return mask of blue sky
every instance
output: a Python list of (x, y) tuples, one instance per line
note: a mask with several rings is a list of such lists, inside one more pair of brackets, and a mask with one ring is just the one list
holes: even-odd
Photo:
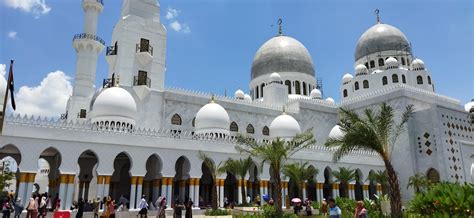
[[(412, 43), (414, 55), (422, 59), (431, 73), (438, 93), (460, 99), (463, 105), (474, 96), (474, 1), (448, 0), (422, 0), (418, 1), (408, 0), (389, 1), (385, 0), (364, 0), (360, 1), (344, 0), (304, 0), (300, 1), (292, 0), (161, 0), (161, 17), (168, 30), (166, 85), (223, 94), (225, 90), (231, 95), (238, 87), (247, 92), (252, 60), (257, 49), (277, 32), (276, 22), (280, 16), (283, 20), (283, 34), (294, 37), (303, 43), (311, 53), (315, 67), (317, 77), (323, 77), (324, 96), (340, 99), (339, 88), (341, 77), (348, 72), (353, 72), (354, 51), (357, 40), (363, 32), (375, 23), (374, 9), (379, 8), (382, 22), (393, 25), (401, 29)], [(81, 0), (0, 0), (0, 64), (7, 64), (11, 58), (16, 60), (15, 77), (17, 90), (22, 86), (27, 86), (30, 95), (42, 93), (36, 89), (50, 72), (63, 72), (73, 80), (75, 65), (75, 53), (71, 43), (73, 35), (83, 31), (83, 13), (81, 7)], [(104, 0), (105, 8), (99, 19), (98, 35), (110, 44), (112, 30), (120, 15), (121, 0)], [(100, 56), (97, 72), (97, 86), (105, 78), (108, 67), (103, 52)], [(179, 12), (174, 20), (165, 19), (166, 12), (173, 9)], [(182, 27), (180, 31), (176, 31), (169, 25), (176, 20)]]

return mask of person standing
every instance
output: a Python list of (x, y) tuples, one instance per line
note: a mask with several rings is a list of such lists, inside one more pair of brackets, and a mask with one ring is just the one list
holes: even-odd
[(99, 213), (100, 201), (100, 197), (97, 197), (97, 198), (93, 200), (93, 206), (94, 218), (99, 218)]
[(356, 206), (354, 217), (355, 218), (367, 218), (367, 211), (365, 207), (364, 206), (364, 202), (362, 201), (357, 201)]
[(85, 202), (83, 202), (85, 201), (81, 198), (80, 197), (77, 203), (77, 209), (76, 218), (81, 218), (83, 217), (84, 207)]
[(47, 205), (46, 198), (47, 197), (43, 196), (40, 201), (39, 208), (39, 217), (45, 218), (47, 214), (47, 207), (46, 209)]
[(36, 200), (35, 199), (35, 194), (33, 194), (31, 198), (29, 200), (27, 207), (27, 214), (26, 218), (37, 218), (38, 212), (38, 204)]
[(110, 200), (110, 203), (108, 207), (109, 213), (109, 217), (111, 218), (115, 218), (115, 200), (112, 200), (109, 196)]
[(328, 207), (327, 202), (325, 198), (324, 197), (321, 203), (321, 212), (323, 216), (326, 216), (328, 211)]
[(181, 218), (182, 216), (182, 210), (184, 206), (184, 204), (183, 206), (179, 200), (178, 198), (175, 202), (174, 207), (174, 214), (173, 218)]
[(166, 202), (166, 197), (163, 197), (160, 202), (159, 205), (159, 210), (157, 214), (157, 218), (165, 218), (166, 216), (166, 211), (165, 213), (166, 206), (167, 200)]
[(307, 197), (305, 201), (305, 206), (306, 216), (312, 216), (312, 204), (311, 199), (310, 201)]
[(11, 211), (12, 207), (11, 202), (10, 204), (10, 199), (9, 197), (5, 197), (2, 207), (3, 218), (9, 218), (10, 216)]
[(192, 218), (192, 214), (193, 202), (191, 199), (192, 198), (190, 198), (185, 205), (185, 210), (186, 208), (185, 214), (185, 218)]
[(342, 218), (342, 214), (341, 210), (336, 204), (334, 199), (332, 198), (330, 198), (329, 201), (329, 212), (330, 218)]
[(21, 202), (21, 198), (17, 198), (15, 202), (13, 204), (15, 213), (14, 214), (14, 218), (20, 218), (22, 212), (24, 208), (24, 206)]
[(147, 197), (144, 195), (143, 195), (139, 204), (139, 208), (140, 210), (139, 212), (140, 218), (144, 217), (147, 218), (148, 206), (149, 206), (145, 198)]

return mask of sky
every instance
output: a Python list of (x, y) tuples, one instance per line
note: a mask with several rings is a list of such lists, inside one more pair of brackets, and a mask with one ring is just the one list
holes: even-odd
[[(437, 93), (459, 99), (463, 105), (474, 98), (474, 0), (358, 0), (160, 0), (162, 22), (167, 28), (166, 87), (178, 87), (231, 96), (239, 88), (248, 93), (252, 60), (259, 47), (266, 41), (277, 34), (277, 20), (282, 17), (284, 34), (295, 38), (304, 44), (312, 56), (317, 77), (323, 79), (323, 93), (325, 97), (332, 97), (337, 100), (341, 97), (339, 91), (342, 76), (346, 73), (353, 73), (354, 52), (357, 41), (362, 33), (376, 23), (374, 10), (379, 9), (382, 22), (395, 26), (405, 33), (412, 45), (414, 55), (422, 59), (431, 73)], [(80, 0), (0, 0), (0, 72), (8, 71), (9, 59), (14, 59), (17, 112), (47, 116), (58, 116), (63, 113), (74, 83), (76, 54), (72, 46), (72, 35), (83, 32), (83, 13)], [(122, 0), (104, 0), (105, 7), (99, 18), (98, 35), (110, 45), (113, 27), (120, 17)], [(103, 51), (98, 60), (96, 86), (100, 86), (107, 75), (108, 68)]]

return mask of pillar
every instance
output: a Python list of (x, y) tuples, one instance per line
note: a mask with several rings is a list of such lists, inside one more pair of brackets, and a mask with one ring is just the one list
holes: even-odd
[(111, 176), (104, 176), (104, 182), (103, 197), (105, 197), (109, 196), (109, 192), (110, 186)]
[(237, 192), (238, 197), (237, 202), (238, 204), (242, 204), (243, 203), (242, 201), (242, 197), (243, 197), (241, 193), (242, 193), (242, 189), (245, 185), (245, 180), (239, 179), (238, 178), (237, 184), (238, 194)]
[(99, 198), (103, 197), (104, 193), (104, 176), (99, 176), (98, 174), (97, 179), (97, 185), (96, 194), (95, 198)]
[(139, 208), (139, 206), (142, 196), (143, 192), (142, 194), (143, 186), (143, 179), (145, 179), (141, 176), (137, 176), (136, 191), (137, 189), (136, 194), (136, 208)]
[(186, 181), (188, 180), (181, 180), (178, 182), (179, 186), (179, 196), (178, 196), (180, 201), (183, 202), (185, 202), (186, 194), (185, 196), (186, 188)]
[(160, 196), (163, 197), (167, 198), (167, 201), (169, 201), (172, 199), (168, 199), (167, 194), (167, 177), (162, 177), (161, 187), (161, 191)]
[(136, 176), (132, 176), (131, 179), (130, 195), (129, 204), (130, 204), (129, 207), (131, 209), (135, 209), (136, 197), (136, 190), (137, 182), (137, 178)]
[(302, 188), (302, 196), (303, 194), (302, 198), (304, 198), (302, 200), (304, 201), (306, 199), (307, 195), (306, 191), (307, 189), (307, 183), (303, 181)]
[(166, 181), (167, 181), (167, 193), (166, 191), (167, 195), (166, 194), (167, 198), (167, 207), (170, 208), (171, 208), (172, 203), (173, 203), (172, 201), (176, 199), (173, 199), (172, 193), (173, 187), (173, 177), (168, 177)]
[(200, 193), (199, 188), (200, 190), (200, 178), (195, 178), (194, 181), (194, 203), (195, 207), (199, 207), (202, 205), (199, 205), (199, 202), (200, 198), (199, 200)]
[(195, 180), (194, 178), (189, 178), (189, 194), (188, 198), (190, 199), (186, 199), (184, 200), (188, 200), (191, 199), (194, 203), (194, 198)]
[(348, 198), (351, 199), (355, 199), (355, 187), (353, 183), (349, 183), (348, 186), (348, 190), (349, 194)]
[(153, 193), (152, 191), (153, 195), (152, 198), (153, 200), (153, 204), (159, 197), (160, 195), (161, 197), (160, 189), (161, 183), (161, 179), (154, 179), (152, 183), (153, 187), (152, 186)]
[[(264, 180), (260, 180), (259, 183), (260, 183), (259, 186), (260, 192), (261, 198), (265, 192), (265, 182)], [(256, 196), (256, 194), (253, 195)], [(251, 200), (253, 200), (252, 198)]]
[(333, 186), (333, 190), (334, 196), (333, 196), (334, 198), (339, 197), (340, 197), (339, 188), (339, 183), (334, 183)]
[(316, 190), (317, 200), (318, 202), (322, 202), (323, 197), (324, 198), (322, 194), (322, 192), (323, 184), (321, 183), (316, 182)]
[(287, 208), (289, 207), (288, 200), (288, 183), (287, 181), (283, 181), (282, 184), (282, 206)]
[(383, 194), (382, 186), (379, 184), (376, 185), (377, 195), (379, 196)]
[(369, 195), (369, 191), (368, 193), (369, 188), (369, 184), (364, 184), (363, 187), (363, 195), (362, 197), (363, 199), (367, 197), (368, 199)]
[(65, 204), (67, 196), (67, 191), (68, 175), (64, 174), (61, 174), (60, 177), (60, 183), (59, 194), (59, 198), (61, 201), (60, 203), (61, 209), (66, 209)]
[(27, 203), (27, 198), (28, 200), (30, 196), (27, 196), (27, 188), (28, 178), (29, 174), (27, 173), (20, 173), (19, 178), (18, 184), (19, 182), (17, 193), (17, 198), (18, 196), (21, 200), (21, 202), (24, 206), (26, 201)]
[(75, 176), (74, 174), (65, 175), (67, 176), (67, 188), (65, 202), (61, 202), (65, 205), (65, 209), (69, 209), (71, 206), (73, 201), (75, 186)]
[[(260, 194), (261, 197), (264, 197), (262, 196), (268, 194), (269, 190), (269, 182), (268, 180), (264, 180), (264, 183), (263, 194)], [(262, 201), (263, 203), (263, 198)]]
[(220, 207), (223, 207), (224, 205), (224, 181), (226, 180), (222, 179), (217, 179), (219, 186), (218, 184), (219, 192), (219, 203)]

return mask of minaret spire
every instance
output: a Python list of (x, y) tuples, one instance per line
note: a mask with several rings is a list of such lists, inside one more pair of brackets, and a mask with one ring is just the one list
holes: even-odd
[(283, 35), (282, 30), (282, 20), (280, 17), (278, 20), (278, 34), (279, 36)]
[(376, 22), (377, 24), (381, 23), (379, 12), (380, 12), (379, 9), (377, 9), (375, 10), (376, 18)]

